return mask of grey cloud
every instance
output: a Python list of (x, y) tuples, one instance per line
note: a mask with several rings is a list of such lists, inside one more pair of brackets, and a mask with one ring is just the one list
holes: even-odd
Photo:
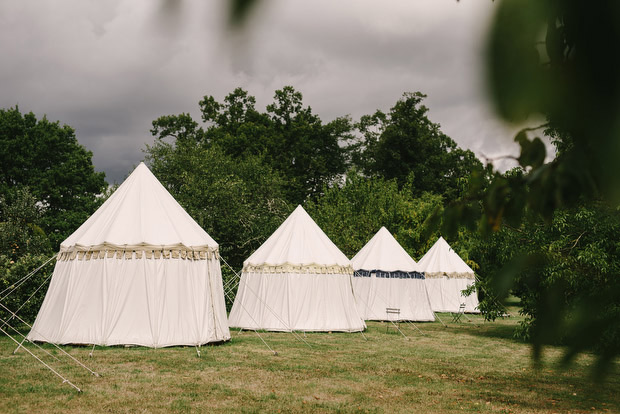
[(117, 0), (113, 2), (83, 2), (76, 0), (53, 5), (6, 1), (0, 5), (0, 53), (4, 59), (0, 69), (0, 108), (20, 104), (21, 108), (75, 127), (79, 141), (94, 153), (95, 168), (106, 172), (108, 182), (121, 181), (143, 157), (142, 149), (153, 140), (149, 132), (152, 121), (161, 115), (190, 112), (198, 119), (198, 102), (204, 94), (220, 99), (239, 85), (254, 95), (261, 110), (272, 101), (274, 91), (290, 83), (304, 94), (304, 101), (325, 120), (348, 114), (356, 119), (377, 109), (388, 110), (406, 90), (426, 92), (431, 119), (463, 146), (486, 156), (515, 150), (508, 137), (512, 130), (497, 121), (487, 106), (481, 87), (481, 44), (493, 2), (394, 1), (389, 3), (372, 1), (265, 2), (252, 17), (245, 31), (232, 33), (225, 28), (225, 1), (204, 3), (194, 0), (185, 0), (176, 12), (161, 11), (161, 3), (144, 0)]

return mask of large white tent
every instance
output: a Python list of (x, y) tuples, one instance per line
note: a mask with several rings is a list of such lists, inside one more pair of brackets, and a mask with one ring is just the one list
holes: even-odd
[(353, 266), (356, 271), (353, 280), (353, 286), (359, 310), (365, 320), (377, 320), (396, 319), (393, 315), (388, 318), (386, 308), (398, 308), (400, 313), (397, 319), (414, 321), (434, 321), (435, 317), (430, 304), (424, 278), (416, 263), (396, 240), (386, 228), (382, 227), (369, 241), (351, 260)]
[(437, 312), (457, 312), (461, 304), (465, 302), (465, 312), (478, 313), (478, 300), (476, 291), (466, 297), (462, 295), (462, 291), (472, 285), (475, 280), (475, 273), (448, 244), (441, 236), (427, 253), (418, 261), (419, 269), (425, 273), (427, 290), (430, 298), (432, 309)]
[(363, 331), (366, 326), (356, 307), (351, 280), (353, 269), (349, 260), (324, 233), (302, 207), (298, 206), (276, 231), (245, 261), (237, 293), (229, 317), (229, 326), (247, 329), (262, 329), (274, 331)]
[(96, 212), (62, 243), (49, 288), (28, 339), (61, 344), (69, 343), (107, 345), (131, 344), (152, 347), (161, 347), (177, 345), (197, 345), (231, 339), (227, 321), (217, 243), (194, 221), (159, 182), (142, 162), (124, 182)]

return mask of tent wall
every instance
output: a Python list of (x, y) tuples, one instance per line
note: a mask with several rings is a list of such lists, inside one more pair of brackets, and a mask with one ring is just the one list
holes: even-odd
[(426, 285), (432, 309), (437, 312), (457, 312), (461, 303), (466, 303), (465, 312), (474, 313), (480, 313), (477, 308), (478, 304), (477, 294), (475, 291), (467, 297), (463, 296), (461, 292), (466, 289), (474, 283), (474, 279), (468, 278), (454, 278), (444, 276), (440, 277), (430, 277), (426, 278)]
[(57, 262), (47, 294), (28, 338), (32, 340), (65, 344), (69, 343), (107, 345), (132, 344), (150, 347), (161, 347), (177, 345), (196, 345), (230, 339), (226, 316), (220, 265), (216, 258), (205, 260), (193, 260), (178, 258), (148, 258), (144, 254), (138, 259), (135, 255), (129, 258), (110, 257), (87, 260), (62, 260)]
[(341, 331), (345, 332), (362, 331), (366, 326), (357, 310), (352, 292), (351, 276), (346, 274), (302, 273), (268, 273), (243, 271), (237, 294), (229, 316), (229, 326), (247, 329), (263, 329), (271, 331)]
[(434, 321), (435, 317), (430, 305), (424, 278), (390, 278), (376, 277), (374, 273), (369, 276), (359, 276), (353, 277), (353, 287), (359, 312), (365, 320), (386, 320), (386, 308), (400, 308), (400, 320), (417, 321)]

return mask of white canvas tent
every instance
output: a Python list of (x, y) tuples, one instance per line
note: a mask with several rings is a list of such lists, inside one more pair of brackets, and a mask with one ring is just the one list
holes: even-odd
[(430, 304), (425, 283), (424, 276), (418, 270), (418, 266), (387, 229), (383, 226), (358, 253), (351, 260), (353, 266), (356, 271), (353, 280), (353, 286), (359, 311), (365, 320), (377, 320), (396, 319), (386, 314), (386, 308), (396, 308), (400, 310), (398, 320), (421, 321), (434, 321), (435, 317)]
[(247, 329), (262, 329), (274, 331), (362, 331), (367, 327), (357, 311), (351, 283), (352, 268), (349, 260), (331, 241), (301, 206), (298, 206), (276, 231), (245, 261), (237, 293), (229, 317), (229, 326)]
[(461, 303), (465, 303), (465, 312), (478, 313), (478, 307), (477, 291), (465, 297), (460, 293), (475, 282), (475, 273), (459, 256), (441, 236), (427, 253), (418, 262), (419, 269), (425, 273), (427, 290), (430, 298), (432, 309), (437, 312), (457, 312)]
[(142, 162), (104, 204), (80, 227), (62, 243), (49, 288), (28, 339), (61, 344), (69, 343), (107, 345), (131, 344), (152, 347), (161, 347), (177, 345), (197, 345), (231, 339), (227, 321), (217, 243), (190, 217)]

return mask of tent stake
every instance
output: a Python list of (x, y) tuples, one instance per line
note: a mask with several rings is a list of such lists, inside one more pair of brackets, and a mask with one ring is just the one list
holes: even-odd
[(361, 336), (366, 340), (364, 341), (368, 341), (368, 338), (364, 335), (363, 331), (360, 331)]
[(445, 328), (447, 328), (447, 326), (439, 316), (436, 312), (433, 312), (435, 317), (439, 320), (444, 327)]
[[(28, 349), (25, 347), (22, 348), (47, 368), (63, 380), (63, 384), (67, 383), (74, 388), (81, 394), (82, 390), (70, 381), (64, 377), (44, 362), (38, 357)], [(0, 331), (16, 343), (20, 344), (11, 336), (1, 327), (0, 326)]]
[(23, 340), (22, 338), (22, 341), (18, 344), (17, 348), (13, 351), (13, 354), (14, 356), (23, 344), (25, 340), (26, 342), (26, 338), (25, 336)]

